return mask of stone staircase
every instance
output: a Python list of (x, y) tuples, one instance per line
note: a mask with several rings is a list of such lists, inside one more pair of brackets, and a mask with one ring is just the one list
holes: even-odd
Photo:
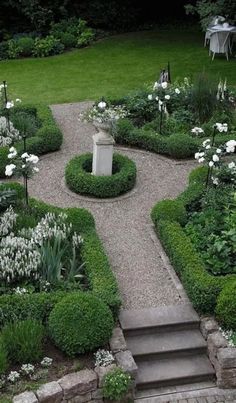
[(207, 345), (199, 329), (200, 320), (197, 314), (190, 304), (182, 305), (143, 309), (135, 311), (123, 310), (120, 314), (119, 320), (125, 336), (127, 347), (132, 353), (135, 361), (138, 367), (138, 371), (136, 379), (137, 396), (143, 396), (143, 391), (147, 391), (146, 396), (148, 396), (148, 390), (157, 389), (156, 395), (158, 393), (158, 389), (180, 385), (211, 382), (214, 378), (214, 370), (207, 356)]

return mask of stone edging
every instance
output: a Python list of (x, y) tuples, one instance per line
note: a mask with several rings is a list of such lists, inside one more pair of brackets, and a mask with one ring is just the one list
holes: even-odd
[(201, 317), (200, 328), (203, 336), (207, 341), (209, 358), (216, 371), (217, 386), (224, 389), (229, 388), (236, 388), (236, 347), (230, 347), (228, 342), (225, 338), (220, 331), (219, 326), (215, 319), (210, 317)]
[(35, 392), (27, 391), (15, 396), (13, 399), (13, 403), (104, 403), (113, 402), (103, 398), (102, 387), (104, 376), (116, 367), (120, 367), (130, 374), (133, 380), (131, 389), (127, 395), (127, 397), (122, 399), (122, 403), (133, 401), (134, 395), (135, 378), (137, 373), (137, 367), (131, 353), (127, 348), (122, 329), (120, 327), (116, 327), (113, 331), (112, 337), (110, 341), (110, 348), (115, 358), (116, 363), (105, 367), (97, 367), (93, 370), (86, 369), (73, 373), (67, 374), (57, 381), (54, 381), (41, 385)]

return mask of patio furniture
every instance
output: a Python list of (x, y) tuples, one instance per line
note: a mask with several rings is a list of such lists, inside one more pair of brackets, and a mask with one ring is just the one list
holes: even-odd
[(209, 55), (213, 54), (212, 55), (212, 59), (213, 61), (216, 53), (222, 54), (225, 54), (228, 61), (228, 54), (230, 50), (230, 36), (229, 32), (221, 31), (215, 31), (217, 32), (213, 32), (210, 34), (210, 38)]

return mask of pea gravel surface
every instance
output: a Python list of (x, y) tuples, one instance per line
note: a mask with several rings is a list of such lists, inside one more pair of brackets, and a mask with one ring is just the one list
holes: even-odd
[(119, 285), (123, 303), (123, 308), (132, 309), (178, 304), (186, 302), (183, 290), (154, 232), (150, 216), (151, 209), (157, 201), (168, 198), (175, 198), (186, 186), (189, 172), (197, 165), (194, 161), (175, 161), (153, 153), (129, 148), (115, 147), (116, 151), (134, 160), (137, 167), (137, 181), (134, 189), (129, 193), (114, 199), (97, 200), (72, 193), (66, 186), (64, 180), (65, 167), (68, 161), (76, 155), (87, 152), (92, 152), (93, 146), (92, 136), (96, 133), (95, 127), (90, 123), (81, 122), (80, 113), (90, 106), (91, 102), (80, 103), (53, 105), (51, 109), (56, 120), (64, 135), (64, 141), (60, 151), (41, 157), (39, 165), (40, 171), (29, 183), (29, 189), (30, 195), (46, 202), (62, 207), (82, 207), (88, 209), (94, 216), (98, 233), (103, 243)]

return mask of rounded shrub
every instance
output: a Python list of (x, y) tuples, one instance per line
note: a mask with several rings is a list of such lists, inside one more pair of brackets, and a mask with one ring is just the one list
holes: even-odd
[(30, 362), (36, 362), (41, 358), (43, 354), (43, 350), (44, 328), (42, 324), (38, 321), (30, 319), (10, 323), (4, 326), (2, 333), (3, 341), (4, 341), (9, 359), (13, 363), (18, 363), (20, 364)]
[(230, 283), (231, 282), (227, 282), (220, 294), (217, 300), (216, 313), (218, 319), (225, 327), (233, 330), (236, 331), (236, 314), (235, 316), (236, 310), (236, 280), (235, 280)]
[(65, 176), (68, 187), (73, 191), (81, 194), (94, 196), (99, 198), (114, 197), (131, 190), (134, 186), (136, 179), (136, 167), (134, 162), (127, 157), (117, 154), (113, 154), (113, 166), (112, 168), (113, 172), (111, 176), (97, 176), (91, 175), (92, 167), (92, 154), (88, 153), (76, 157), (70, 160), (66, 167)]
[(31, 56), (34, 48), (34, 39), (30, 37), (22, 37), (18, 39), (18, 44), (20, 51), (20, 55), (25, 56), (23, 57)]
[(106, 344), (111, 336), (114, 323), (111, 312), (107, 305), (91, 293), (79, 292), (66, 297), (54, 307), (49, 316), (49, 333), (52, 339), (59, 348), (70, 356), (88, 351), (91, 351)]
[(118, 400), (125, 398), (125, 397), (128, 392), (132, 382), (130, 374), (126, 372), (121, 368), (115, 368), (115, 369), (109, 372), (104, 376), (103, 383), (103, 396), (108, 399), (111, 400)]
[(176, 200), (163, 200), (159, 202), (153, 207), (153, 208), (151, 212), (151, 217), (155, 225), (156, 226), (160, 220), (176, 221), (182, 225), (186, 223), (187, 219), (187, 215), (186, 210), (182, 201)]
[(192, 157), (197, 150), (198, 146), (196, 139), (192, 138), (190, 135), (182, 133), (177, 133), (179, 134), (174, 134), (168, 137), (168, 153), (171, 157), (179, 159), (187, 158)]
[(60, 39), (62, 43), (65, 47), (65, 48), (69, 48), (76, 47), (77, 43), (77, 39), (76, 36), (69, 32), (63, 32)]
[(0, 335), (0, 376), (5, 373), (8, 367), (8, 363), (7, 352), (5, 344), (3, 339)]

